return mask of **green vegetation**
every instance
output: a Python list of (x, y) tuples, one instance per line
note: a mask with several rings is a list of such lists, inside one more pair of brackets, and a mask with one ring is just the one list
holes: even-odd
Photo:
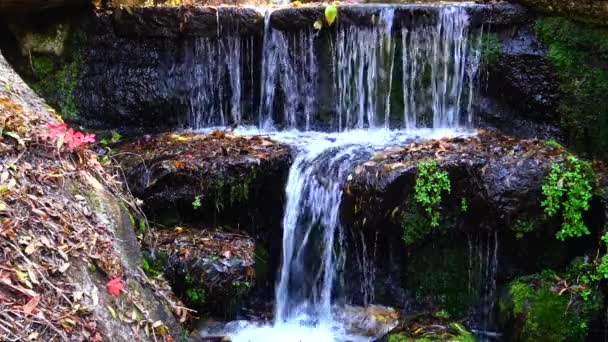
[(201, 196), (196, 196), (193, 202), (192, 201), (192, 206), (194, 210), (195, 210), (199, 209), (202, 205), (201, 200)]
[(487, 65), (497, 64), (500, 56), (500, 43), (496, 34), (497, 33), (485, 33), (482, 38), (481, 45), (481, 51), (482, 62)]
[(469, 207), (467, 199), (464, 197), (461, 198), (461, 203), (460, 208), (462, 213), (467, 213), (469, 209)]
[(32, 67), (35, 80), (31, 87), (39, 94), (55, 103), (64, 119), (75, 118), (78, 114), (77, 102), (75, 93), (77, 89), (81, 62), (79, 58), (76, 58), (70, 62), (63, 64), (64, 62), (56, 58), (44, 55), (32, 55)]
[(597, 291), (593, 293), (594, 300), (588, 301), (581, 301), (579, 296), (568, 287), (569, 281), (562, 278), (552, 271), (543, 271), (542, 273), (518, 278), (509, 285), (509, 299), (502, 298), (499, 302), (500, 319), (504, 322), (509, 321), (512, 325), (510, 331), (514, 340), (533, 341), (584, 341), (590, 321), (594, 314), (598, 312), (602, 301), (601, 295)]
[(418, 163), (418, 176), (416, 180), (415, 191), (415, 199), (424, 209), (430, 219), (430, 225), (433, 227), (438, 227), (440, 218), (439, 209), (442, 198), (442, 193), (445, 191), (449, 193), (451, 191), (449, 178), (447, 172), (440, 171), (436, 161), (430, 160), (426, 162), (422, 161)]
[(144, 252), (142, 263), (142, 269), (147, 276), (153, 278), (157, 277), (162, 274), (163, 274), (165, 267), (167, 263), (168, 257), (166, 254), (157, 252), (153, 258), (150, 252)]
[(511, 230), (516, 233), (516, 239), (521, 239), (527, 234), (532, 232), (536, 230), (537, 222), (533, 220), (529, 219), (525, 219), (519, 218), (521, 219), (516, 220), (514, 224), (511, 226)]
[(400, 222), (402, 229), (402, 238), (406, 246), (410, 246), (423, 239), (433, 231), (428, 218), (425, 214), (423, 210), (417, 203), (411, 200), (407, 202), (411, 205), (406, 207), (405, 211), (402, 213)]
[(577, 152), (584, 153), (593, 157), (608, 158), (608, 91), (608, 33), (608, 29), (580, 23), (563, 18), (553, 17), (540, 17), (536, 23), (536, 30), (541, 40), (548, 49), (548, 59), (555, 66), (560, 82), (560, 87), (564, 94), (561, 99), (560, 110), (562, 125), (567, 134), (569, 142)]
[(582, 213), (589, 209), (589, 203), (592, 196), (590, 179), (593, 177), (589, 175), (590, 169), (586, 164), (573, 156), (568, 156), (563, 164), (553, 163), (551, 167), (551, 171), (544, 180), (542, 187), (542, 192), (545, 198), (540, 204), (544, 209), (546, 214), (550, 217), (554, 216), (561, 211), (562, 215), (562, 225), (560, 230), (556, 235), (558, 239), (563, 240), (570, 237), (579, 237), (590, 233), (583, 220)]
[(100, 144), (105, 147), (106, 147), (111, 143), (115, 143), (119, 141), (122, 137), (122, 135), (116, 131), (111, 131), (109, 137), (101, 139), (100, 142)]
[(426, 332), (427, 329), (422, 329), (421, 333), (417, 334), (410, 334), (404, 333), (390, 334), (387, 339), (387, 342), (424, 342), (439, 341), (462, 342), (474, 342), (476, 341), (475, 337), (460, 324), (455, 322), (447, 324), (445, 327), (442, 325), (433, 325), (433, 328), (439, 328), (438, 331), (430, 331)]
[(200, 307), (204, 304), (205, 300), (205, 293), (204, 289), (200, 288), (188, 288), (185, 293), (187, 299), (190, 305), (194, 306), (195, 307)]
[[(429, 235), (433, 230), (439, 226), (440, 215), (439, 212), (443, 192), (451, 192), (450, 181), (446, 172), (440, 170), (437, 163), (433, 159), (428, 161), (420, 161), (418, 164), (418, 174), (415, 186), (415, 194), (413, 199), (408, 200), (406, 209), (402, 212), (400, 221), (402, 229), (402, 238), (406, 245), (411, 245)], [(465, 213), (468, 209), (468, 204), (464, 198), (461, 202), (461, 208)]]
[(409, 257), (404, 277), (405, 281), (404, 287), (412, 291), (417, 301), (436, 308), (442, 308), (442, 313), (452, 318), (461, 318), (465, 316), (470, 308), (478, 298), (476, 294), (478, 285), (481, 281), (479, 272), (469, 272), (470, 269), (478, 269), (483, 261), (475, 255), (470, 256), (465, 242), (459, 244), (448, 238), (444, 238), (433, 241), (433, 243), (418, 247)]

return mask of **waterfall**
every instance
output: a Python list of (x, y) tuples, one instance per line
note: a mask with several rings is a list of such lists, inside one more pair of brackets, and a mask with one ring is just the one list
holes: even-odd
[[(427, 122), (436, 128), (458, 127), (472, 120), (473, 83), (477, 76), (480, 56), (480, 39), (469, 44), (469, 18), (464, 7), (456, 6), (444, 6), (439, 9), (439, 17), (434, 25), (402, 26), (400, 30), (401, 40), (394, 39), (394, 9), (388, 8), (381, 11), (377, 25), (365, 28), (348, 25), (339, 28), (336, 41), (336, 85), (337, 91), (336, 106), (338, 130), (382, 126), (391, 128), (391, 102), (396, 56), (395, 51), (401, 50), (401, 80), (403, 107), (403, 121), (400, 126), (404, 128), (428, 127)], [(461, 118), (464, 97), (468, 102), (463, 105), (467, 119)]]
[[(290, 33), (272, 29), (270, 25), (270, 11), (265, 11), (262, 69), (262, 90), (259, 120), (259, 127), (264, 128), (271, 128), (275, 123), (284, 128), (295, 128), (302, 127), (309, 128), (312, 115), (314, 114), (318, 65), (314, 49), (315, 35), (312, 28), (294, 33)], [(281, 116), (275, 116), (275, 105), (283, 112)], [(278, 98), (277, 90), (281, 91), (281, 98)]]
[(304, 314), (327, 320), (331, 320), (331, 300), (334, 276), (337, 271), (335, 261), (345, 255), (340, 249), (334, 250), (334, 238), (341, 235), (338, 213), (342, 196), (342, 186), (353, 165), (366, 156), (365, 148), (359, 145), (348, 145), (341, 148), (332, 148), (324, 149), (317, 146), (299, 153), (291, 169), (286, 189), (287, 203), (283, 224), (284, 228), (282, 264), (276, 294), (276, 314), (275, 321), (280, 322)]
[[(430, 138), (462, 133), (450, 129), (471, 125), (473, 116), (474, 86), (479, 65), (481, 38), (470, 33), (468, 16), (464, 8), (459, 6), (438, 6), (435, 20), (424, 24), (396, 22), (395, 8), (383, 6), (371, 26), (358, 26), (338, 21), (333, 37), (326, 31), (324, 38), (310, 27), (296, 32), (278, 30), (271, 26), (271, 11), (265, 11), (260, 82), (260, 101), (257, 114), (257, 126), (278, 141), (295, 145), (297, 152), (289, 173), (286, 189), (287, 201), (282, 223), (283, 227), (281, 266), (275, 293), (275, 316), (273, 325), (240, 331), (232, 337), (234, 341), (262, 341), (281, 340), (280, 329), (313, 329), (314, 333), (298, 331), (294, 333), (303, 341), (333, 341), (354, 339), (335, 336), (345, 331), (335, 321), (334, 306), (345, 301), (340, 295), (341, 274), (346, 263), (345, 236), (339, 217), (344, 183), (355, 166), (368, 159), (375, 150), (398, 144), (404, 144), (419, 136)], [(317, 128), (320, 103), (319, 76), (329, 77), (335, 96), (330, 126), (332, 132), (307, 132)], [(365, 241), (361, 238), (362, 254), (354, 256), (353, 262), (363, 271), (361, 289), (366, 305), (373, 300), (374, 278), (373, 262)], [(236, 75), (243, 69), (231, 67), (242, 57), (222, 58), (211, 45), (204, 58), (226, 61), (224, 68), (200, 68), (210, 83), (225, 76), (228, 69)], [(225, 96), (223, 86), (208, 87), (205, 83), (202, 101)], [(224, 109), (219, 106), (202, 117), (209, 121), (225, 123)], [(328, 65), (319, 65), (321, 49), (330, 48)], [(241, 49), (222, 38), (219, 46)], [(239, 122), (241, 117), (232, 109), (230, 120)], [(241, 93), (232, 91), (231, 102), (236, 102)], [(232, 88), (241, 84), (229, 82)], [(437, 130), (418, 130), (425, 127)]]
[(183, 81), (188, 88), (187, 100), (189, 104), (188, 126), (195, 129), (212, 126), (240, 123), (242, 119), (242, 81), (244, 77), (242, 70), (242, 61), (244, 52), (241, 45), (242, 40), (239, 35), (228, 33), (220, 33), (222, 37), (202, 37), (186, 43), (186, 55), (184, 63), (172, 67), (181, 71)]

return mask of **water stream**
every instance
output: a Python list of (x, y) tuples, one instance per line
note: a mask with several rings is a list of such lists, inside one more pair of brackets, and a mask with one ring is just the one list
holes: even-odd
[[(235, 322), (226, 327), (232, 341), (286, 341), (286, 336), (296, 337), (298, 341), (368, 341), (371, 337), (353, 334), (343, 316), (335, 314), (346, 304), (339, 291), (340, 279), (345, 263), (353, 262), (368, 273), (362, 285), (366, 305), (373, 299), (373, 263), (366, 259), (367, 248), (363, 248), (362, 255), (349, 262), (344, 251), (345, 233), (339, 219), (343, 185), (352, 170), (376, 150), (422, 138), (437, 138), (471, 133), (463, 129), (472, 127), (474, 116), (472, 112), (481, 38), (469, 30), (469, 20), (463, 6), (440, 6), (436, 23), (396, 29), (394, 9), (387, 7), (382, 9), (376, 25), (365, 27), (339, 24), (335, 37), (330, 42), (333, 62), (330, 71), (335, 87), (334, 115), (331, 119), (329, 132), (311, 131), (317, 124), (319, 74), (318, 47), (319, 34), (311, 28), (297, 32), (285, 32), (273, 29), (270, 24), (271, 11), (265, 12), (262, 58), (260, 105), (253, 133), (270, 134), (273, 139), (295, 146), (297, 152), (289, 173), (286, 189), (287, 200), (283, 221), (282, 259), (275, 295), (275, 315), (273, 323)], [(241, 80), (241, 42), (225, 35), (214, 45), (205, 39), (205, 61), (220, 60), (225, 62), (201, 65), (195, 71), (202, 80), (193, 97), (192, 128), (241, 122)], [(228, 77), (231, 90), (211, 86), (212, 81)], [(222, 51), (229, 51), (230, 58), (221, 58)], [(402, 103), (401, 110), (395, 110), (394, 103)], [(236, 132), (252, 133), (240, 127)], [(403, 91), (392, 91), (397, 84)]]

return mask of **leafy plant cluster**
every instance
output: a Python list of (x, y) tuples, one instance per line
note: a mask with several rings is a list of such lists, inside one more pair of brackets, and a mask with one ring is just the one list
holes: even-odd
[(565, 162), (560, 164), (556, 163), (552, 163), (550, 172), (546, 177), (542, 186), (542, 192), (545, 198), (542, 200), (541, 205), (548, 216), (552, 217), (561, 212), (562, 216), (562, 225), (556, 236), (560, 241), (570, 237), (578, 237), (589, 234), (589, 230), (583, 221), (582, 213), (589, 209), (589, 205), (592, 195), (592, 187), (586, 165), (574, 156), (568, 156)]
[(431, 227), (438, 227), (440, 218), (439, 209), (442, 199), (442, 192), (451, 192), (451, 184), (447, 172), (440, 170), (436, 161), (431, 160), (426, 162), (422, 161), (418, 163), (418, 175), (415, 186), (415, 199), (423, 208), (430, 219), (430, 223)]
[(57, 149), (61, 148), (66, 143), (71, 152), (77, 147), (82, 147), (90, 143), (95, 143), (95, 134), (84, 134), (81, 132), (76, 132), (71, 128), (67, 129), (67, 123), (48, 123), (47, 125), (48, 133), (48, 137), (52, 139), (57, 139)]

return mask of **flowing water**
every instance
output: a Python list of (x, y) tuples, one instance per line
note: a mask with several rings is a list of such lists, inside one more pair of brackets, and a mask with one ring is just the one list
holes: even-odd
[[(367, 247), (362, 239), (362, 255), (346, 261), (344, 227), (340, 224), (339, 213), (344, 183), (356, 165), (369, 158), (376, 150), (422, 138), (433, 138), (469, 134), (475, 117), (472, 112), (480, 53), (480, 32), (471, 32), (465, 8), (460, 6), (439, 6), (436, 22), (410, 26), (396, 25), (394, 9), (389, 6), (382, 9), (375, 25), (364, 27), (338, 24), (336, 35), (330, 38), (331, 66), (324, 69), (332, 77), (335, 96), (333, 115), (326, 125), (331, 132), (310, 131), (317, 126), (320, 70), (318, 56), (321, 36), (311, 28), (295, 32), (285, 32), (273, 29), (270, 24), (271, 11), (265, 12), (260, 97), (254, 132), (268, 134), (275, 140), (293, 145), (297, 150), (286, 188), (287, 201), (283, 221), (283, 237), (281, 266), (275, 294), (275, 317), (272, 323), (233, 322), (225, 329), (233, 341), (284, 341), (297, 337), (297, 341), (365, 341), (385, 333), (390, 326), (384, 326), (366, 334), (354, 333), (348, 328), (354, 322), (344, 322), (345, 315), (338, 314), (345, 304), (338, 288), (345, 262), (357, 264), (364, 272), (362, 288), (367, 305), (373, 300), (374, 263), (368, 259)], [(223, 34), (214, 44), (203, 39), (205, 62), (193, 70), (200, 79), (192, 99), (191, 127), (197, 128), (241, 122), (241, 106), (242, 40)], [(217, 85), (217, 79), (229, 79), (229, 90)], [(224, 59), (222, 52), (233, 56)]]

